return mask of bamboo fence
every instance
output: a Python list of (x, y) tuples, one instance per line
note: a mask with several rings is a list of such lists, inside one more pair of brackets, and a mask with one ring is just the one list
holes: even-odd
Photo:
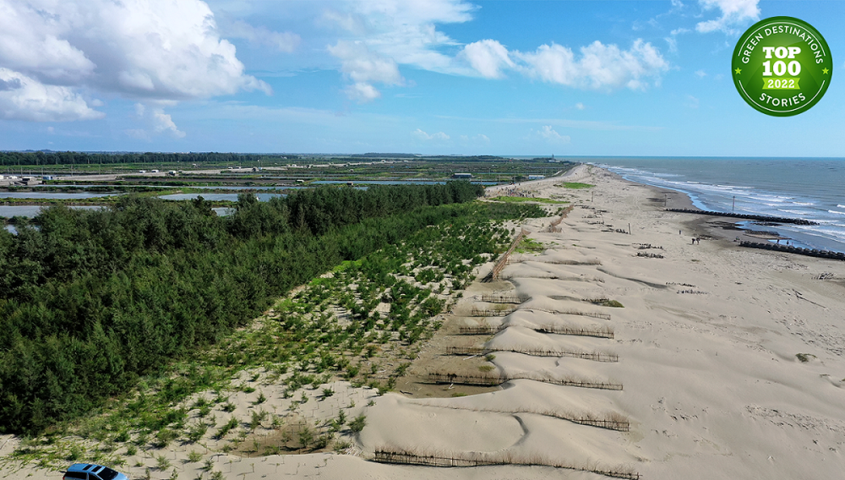
[(598, 352), (584, 352), (536, 348), (521, 348), (517, 347), (507, 348), (490, 348), (471, 346), (449, 346), (446, 350), (447, 355), (459, 355), (468, 356), (485, 355), (489, 353), (500, 352), (513, 352), (531, 356), (544, 357), (566, 357), (577, 358), (601, 362), (613, 363), (618, 362), (618, 355), (610, 353)]
[(410, 451), (405, 449), (392, 447), (377, 447), (374, 453), (373, 461), (380, 463), (450, 468), (455, 467), (470, 467), (516, 465), (523, 466), (541, 466), (581, 471), (595, 473), (615, 478), (621, 478), (631, 480), (639, 480), (641, 475), (631, 470), (623, 467), (611, 468), (601, 468), (597, 466), (576, 465), (563, 462), (557, 462), (537, 456), (521, 457), (508, 452), (503, 452), (490, 454), (471, 452), (430, 452)]
[(529, 232), (524, 229), (522, 229), (508, 249), (497, 262), (493, 269), (491, 273), (491, 279), (498, 280), (501, 272), (507, 264), (509, 256), (512, 254), (516, 247), (520, 242)]
[(428, 372), (427, 377), (429, 382), (440, 384), (454, 384), (474, 386), (497, 386), (511, 380), (531, 380), (556, 385), (607, 390), (623, 390), (623, 385), (620, 383), (588, 380), (572, 378), (556, 378), (548, 376), (533, 375), (528, 373), (508, 374), (460, 373), (447, 372)]
[[(548, 334), (568, 335), (577, 336), (584, 336), (613, 339), (614, 337), (614, 332), (612, 328), (608, 326), (590, 328), (567, 326), (550, 325), (548, 326), (526, 326), (524, 327), (541, 333)], [(491, 335), (499, 332), (509, 327), (508, 325), (495, 326), (489, 325), (477, 326), (460, 327), (458, 333), (462, 335)]]

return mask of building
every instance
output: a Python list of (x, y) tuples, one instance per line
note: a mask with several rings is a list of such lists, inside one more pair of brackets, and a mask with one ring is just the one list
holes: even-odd
[(470, 173), (454, 173), (451, 178), (460, 179), (470, 179), (472, 178), (472, 174)]
[(529, 181), (534, 180), (540, 180), (545, 178), (545, 176), (543, 175), (528, 175), (528, 179)]

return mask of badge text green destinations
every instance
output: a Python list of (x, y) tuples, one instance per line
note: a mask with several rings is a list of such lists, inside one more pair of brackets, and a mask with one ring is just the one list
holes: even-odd
[(763, 113), (775, 116), (791, 116), (804, 112), (813, 106), (822, 98), (830, 83), (832, 75), (832, 57), (827, 43), (818, 31), (804, 21), (790, 17), (771, 17), (755, 24), (743, 34), (736, 46), (732, 62), (732, 73), (737, 90), (749, 105)]

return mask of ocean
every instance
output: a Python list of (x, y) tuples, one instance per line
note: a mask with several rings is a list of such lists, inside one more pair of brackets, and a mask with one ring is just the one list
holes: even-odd
[(814, 226), (784, 225), (776, 227), (753, 227), (770, 231), (774, 230), (783, 236), (791, 238), (796, 246), (845, 252), (845, 159), (775, 159), (753, 158), (664, 158), (625, 157), (621, 158), (592, 158), (587, 162), (603, 167), (631, 181), (687, 193), (696, 207), (708, 210), (789, 217), (811, 220), (819, 224)]

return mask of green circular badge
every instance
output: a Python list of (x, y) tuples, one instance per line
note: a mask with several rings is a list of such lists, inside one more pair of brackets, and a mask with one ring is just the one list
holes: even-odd
[(822, 35), (809, 24), (796, 18), (782, 16), (765, 19), (755, 24), (742, 35), (736, 46), (732, 62), (732, 73), (737, 90), (747, 103), (760, 112), (774, 116), (790, 116), (802, 113), (814, 106), (823, 96), (830, 84), (833, 67), (831, 52)]

